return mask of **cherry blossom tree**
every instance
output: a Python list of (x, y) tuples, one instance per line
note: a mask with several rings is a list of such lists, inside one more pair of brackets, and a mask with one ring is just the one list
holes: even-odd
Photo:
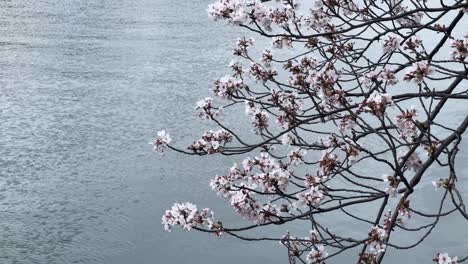
[[(458, 152), (468, 125), (468, 30), (468, 2), (464, 0), (427, 1), (423, 0), (320, 0), (314, 1), (219, 0), (208, 6), (208, 14), (213, 20), (244, 28), (248, 34), (259, 36), (258, 44), (251, 38), (238, 38), (227, 75), (213, 82), (213, 96), (197, 101), (195, 108), (200, 118), (212, 123), (217, 129), (207, 131), (186, 148), (174, 146), (168, 133), (160, 130), (153, 144), (156, 152), (171, 150), (190, 155), (223, 155), (232, 157), (234, 165), (223, 174), (214, 176), (210, 182), (210, 187), (250, 224), (233, 227), (225, 226), (221, 218), (215, 219), (210, 209), (200, 209), (192, 203), (175, 203), (161, 218), (167, 231), (175, 227), (212, 233), (216, 236), (231, 236), (250, 241), (277, 241), (286, 247), (290, 263), (323, 263), (344, 252), (354, 252), (355, 262), (363, 264), (381, 263), (389, 249), (411, 249), (423, 243), (436, 227), (440, 219), (458, 214), (468, 221), (468, 215), (459, 183), (468, 176), (456, 165)], [(293, 234), (285, 231), (281, 237), (250, 237), (244, 231), (288, 224), (310, 226), (309, 234)], [(434, 195), (439, 197), (438, 210), (430, 212), (413, 207), (411, 201), (427, 185), (435, 187)], [(325, 220), (331, 213), (368, 227), (351, 235), (338, 233)], [(436, 252), (426, 259), (439, 263), (460, 263), (468, 260), (468, 252)], [(249, 121), (231, 126), (222, 120), (224, 115), (237, 115), (242, 107)], [(411, 233), (415, 240), (403, 241), (389, 239), (396, 233)], [(368, 208), (371, 217), (361, 217), (350, 208)], [(434, 180), (426, 176), (435, 168), (440, 178)], [(449, 111), (461, 113), (462, 119), (449, 116)], [(247, 137), (240, 130), (251, 131)], [(468, 224), (460, 229), (468, 230)]]

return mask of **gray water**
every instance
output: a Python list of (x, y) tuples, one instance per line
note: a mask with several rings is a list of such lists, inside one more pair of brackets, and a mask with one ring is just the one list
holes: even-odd
[[(222, 173), (232, 162), (221, 158), (197, 159), (168, 153), (164, 158), (151, 152), (149, 143), (158, 130), (169, 127), (178, 141), (186, 143), (204, 129), (193, 113), (194, 100), (208, 95), (213, 80), (224, 74), (233, 42), (239, 35), (233, 29), (219, 26), (208, 20), (205, 10), (209, 0), (104, 0), (100, 1), (68, 0), (5, 0), (0, 2), (0, 263), (42, 263), (46, 264), (89, 263), (125, 264), (130, 263), (286, 263), (286, 252), (277, 244), (249, 244), (228, 238), (216, 239), (208, 235), (176, 231), (169, 233), (163, 232), (160, 220), (162, 213), (175, 201), (191, 200), (225, 215), (224, 220), (229, 224), (237, 219), (209, 189), (208, 180), (217, 173)], [(467, 235), (452, 228), (451, 236), (462, 237)], [(434, 252), (432, 248), (425, 247), (420, 253)], [(458, 243), (451, 246), (462, 248), (467, 245)], [(406, 258), (412, 252), (400, 254)], [(423, 255), (420, 259), (425, 261), (429, 256)]]

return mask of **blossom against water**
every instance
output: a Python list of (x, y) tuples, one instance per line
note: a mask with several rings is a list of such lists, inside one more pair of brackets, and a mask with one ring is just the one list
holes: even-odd
[[(422, 166), (422, 161), (419, 157), (418, 153), (415, 151), (412, 152), (412, 153), (407, 159), (404, 165), (407, 169), (412, 170), (415, 172), (419, 170)], [(403, 150), (399, 151), (398, 157), (398, 161), (401, 162), (403, 161), (407, 154), (409, 150), (408, 148), (407, 150)]]
[(195, 110), (199, 110), (199, 117), (202, 119), (206, 120), (210, 120), (214, 118), (218, 118), (221, 117), (222, 113), (222, 107), (218, 108), (217, 109), (213, 107), (213, 100), (210, 96), (200, 100), (196, 102)]
[(386, 108), (393, 105), (393, 101), (390, 95), (385, 93), (373, 92), (365, 101), (361, 103), (360, 107), (360, 111), (371, 113), (378, 117), (381, 117), (385, 115)]
[(400, 138), (405, 139), (409, 138), (412, 139), (416, 137), (418, 131), (415, 118), (419, 115), (416, 109), (412, 106), (409, 110), (405, 110), (400, 114), (395, 117), (396, 124), (398, 131), (400, 135)]
[(328, 256), (328, 252), (326, 252), (325, 247), (322, 245), (320, 245), (315, 248), (312, 249), (308, 254), (306, 258), (307, 262), (310, 264), (316, 264), (321, 263), (323, 259), (324, 259)]
[(319, 162), (320, 171), (323, 175), (327, 176), (331, 174), (332, 172), (340, 163), (338, 160), (338, 155), (337, 155), (326, 150), (322, 151), (322, 156)]
[(295, 166), (297, 166), (303, 163), (304, 163), (303, 157), (308, 153), (305, 150), (301, 149), (296, 149), (294, 150), (293, 150), (288, 153), (288, 157), (289, 163)]
[(248, 21), (248, 16), (247, 11), (245, 8), (245, 1), (241, 0), (218, 0), (218, 1), (208, 6), (208, 15), (215, 21), (219, 20), (224, 19), (229, 21), (229, 23), (236, 24), (244, 23)]
[(369, 247), (370, 252), (375, 253), (380, 253), (385, 251), (386, 247), (385, 240), (388, 235), (387, 230), (384, 229), (377, 226), (373, 226), (369, 234), (369, 238), (366, 243)]
[(246, 189), (241, 189), (238, 191), (234, 191), (230, 199), (230, 203), (237, 213), (246, 219), (251, 220), (255, 222), (259, 222), (259, 212), (262, 207), (260, 203), (257, 200), (254, 194), (250, 191)]
[(402, 79), (408, 81), (413, 81), (418, 84), (421, 84), (426, 77), (432, 74), (433, 70), (429, 63), (426, 61), (420, 61), (413, 63), (411, 67), (407, 70), (405, 75)]
[(172, 227), (177, 226), (181, 226), (183, 229), (190, 230), (194, 227), (205, 227), (211, 229), (213, 225), (213, 213), (210, 209), (206, 208), (200, 211), (198, 210), (196, 205), (188, 202), (183, 203), (176, 203), (172, 206), (170, 210), (166, 210), (165, 214), (162, 217), (162, 223), (166, 231), (171, 231)]
[(436, 191), (441, 188), (449, 189), (451, 188), (453, 184), (450, 180), (451, 179), (443, 179), (441, 178), (435, 181), (432, 181), (432, 185), (434, 186)]
[(276, 37), (272, 38), (272, 46), (277, 49), (290, 48), (292, 48), (292, 38), (288, 37)]
[(316, 186), (310, 188), (303, 192), (297, 194), (296, 196), (298, 200), (295, 202), (295, 206), (299, 208), (304, 206), (309, 207), (309, 206), (318, 207), (321, 203), (324, 198), (324, 193), (322, 190), (322, 186)]
[(172, 140), (169, 134), (164, 130), (157, 132), (157, 136), (155, 140), (153, 142), (153, 150), (157, 152), (163, 153), (165, 149), (166, 149), (168, 145)]
[(434, 256), (433, 261), (437, 263), (438, 264), (457, 264), (458, 262), (458, 258), (457, 256), (453, 257), (451, 257), (447, 254), (449, 253), (441, 253), (437, 252), (435, 258)]
[(418, 51), (422, 49), (423, 45), (423, 42), (421, 38), (417, 36), (413, 36), (415, 37), (411, 37), (405, 41), (403, 48), (404, 50), (408, 50), (411, 53), (418, 53)]
[(196, 141), (191, 145), (190, 144), (189, 149), (196, 153), (206, 153), (211, 154), (218, 153), (223, 151), (223, 146), (227, 143), (232, 141), (233, 137), (227, 130), (221, 129), (222, 130), (213, 131), (211, 130), (204, 133), (201, 138)]
[(227, 75), (217, 80), (214, 84), (215, 86), (213, 90), (214, 95), (224, 99), (228, 99), (235, 95), (237, 91), (243, 88), (244, 86), (242, 80)]
[(236, 46), (234, 50), (233, 51), (233, 55), (243, 57), (247, 57), (248, 55), (248, 49), (249, 47), (254, 45), (255, 41), (253, 38), (248, 38), (250, 39), (244, 38), (239, 38), (236, 43)]
[(395, 197), (397, 193), (397, 188), (400, 182), (400, 180), (398, 176), (393, 176), (385, 174), (382, 175), (382, 176), (384, 183), (386, 183), (388, 184), (386, 188), (385, 187), (385, 192), (391, 196), (391, 197)]

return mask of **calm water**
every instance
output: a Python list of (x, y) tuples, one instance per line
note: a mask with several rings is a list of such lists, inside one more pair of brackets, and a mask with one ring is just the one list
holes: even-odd
[[(158, 129), (169, 127), (180, 142), (185, 143), (203, 130), (193, 113), (193, 101), (207, 95), (212, 81), (223, 74), (229, 61), (230, 48), (237, 35), (230, 28), (220, 27), (208, 20), (205, 10), (209, 1), (153, 0), (37, 0), (1, 0), (0, 8), (0, 263), (42, 263), (46, 264), (87, 263), (123, 264), (128, 263), (285, 263), (287, 253), (275, 243), (255, 246), (227, 238), (214, 239), (204, 234), (180, 232), (164, 233), (160, 224), (161, 213), (175, 201), (191, 200), (213, 208), (229, 223), (236, 219), (208, 188), (207, 181), (216, 173), (222, 172), (231, 162), (221, 158), (195, 159), (168, 154), (163, 159), (150, 151), (149, 143)], [(433, 253), (432, 245), (437, 245), (441, 238), (456, 242), (468, 234), (449, 227), (449, 233), (436, 234), (429, 246), (421, 249), (418, 254)], [(456, 252), (467, 246), (466, 242), (447, 245)], [(399, 254), (406, 258), (411, 252)]]

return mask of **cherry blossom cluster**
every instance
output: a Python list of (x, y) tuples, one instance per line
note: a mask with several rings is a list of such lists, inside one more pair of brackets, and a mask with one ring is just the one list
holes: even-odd
[(157, 152), (163, 153), (166, 148), (171, 141), (172, 140), (169, 134), (164, 130), (157, 132), (157, 136), (155, 140), (153, 142), (153, 150)]
[(238, 91), (244, 87), (243, 81), (239, 79), (237, 79), (231, 76), (225, 76), (214, 82), (215, 86), (213, 90), (213, 93), (217, 96), (221, 98), (230, 98), (235, 95), (237, 91)]
[(196, 102), (196, 106), (195, 109), (200, 111), (198, 116), (202, 119), (208, 120), (221, 117), (222, 113), (222, 107), (218, 108), (214, 108), (213, 105), (213, 98), (209, 97), (200, 100)]
[(170, 210), (166, 210), (165, 214), (162, 217), (162, 223), (166, 231), (171, 231), (172, 227), (177, 226), (181, 226), (183, 229), (190, 230), (194, 227), (206, 227), (209, 229), (213, 229), (213, 213), (210, 209), (206, 208), (199, 211), (196, 205), (186, 202), (184, 203), (175, 203)]
[(433, 259), (433, 261), (437, 263), (438, 264), (457, 264), (458, 262), (458, 258), (457, 256), (453, 257), (451, 257), (447, 254), (449, 253), (440, 253), (438, 251)]
[(245, 113), (249, 116), (251, 117), (252, 123), (253, 128), (254, 126), (254, 131), (255, 133), (259, 133), (268, 128), (269, 124), (269, 113), (255, 106), (255, 103), (251, 100), (246, 100), (245, 103)]
[(383, 45), (383, 49), (384, 53), (392, 53), (400, 48), (400, 43), (401, 39), (395, 36), (387, 36), (387, 37), (384, 41)]
[(361, 83), (367, 88), (371, 88), (374, 84), (378, 85), (382, 84), (392, 86), (398, 83), (398, 80), (395, 75), (393, 71), (387, 68), (383, 68), (380, 72), (376, 70), (371, 71), (363, 75), (360, 79)]
[(436, 181), (432, 181), (432, 185), (434, 186), (436, 191), (441, 188), (450, 189), (452, 187), (453, 183), (451, 183), (450, 179), (443, 179), (441, 178)]
[(247, 57), (248, 55), (248, 49), (249, 47), (254, 45), (255, 41), (253, 38), (245, 39), (247, 38), (239, 38), (236, 43), (236, 47), (233, 52), (233, 55), (243, 57)]
[(312, 249), (308, 254), (306, 258), (307, 262), (310, 264), (317, 264), (322, 262), (322, 260), (328, 257), (328, 253), (323, 245), (318, 245), (317, 247)]
[(317, 73), (312, 76), (312, 87), (318, 91), (318, 97), (322, 100), (321, 104), (323, 108), (327, 109), (331, 109), (341, 106), (346, 99), (343, 97), (343, 92), (340, 88), (336, 88), (335, 85), (338, 81), (339, 75), (332, 63), (328, 63), (323, 71)]
[[(324, 187), (320, 185), (315, 185), (317, 186), (312, 186), (308, 189), (305, 191), (296, 194), (297, 201), (293, 204), (296, 208), (307, 207), (319, 207), (322, 202), (324, 198)], [(315, 181), (318, 178), (314, 178)]]
[(383, 252), (386, 250), (385, 238), (388, 236), (388, 231), (383, 228), (377, 227), (379, 226), (374, 226), (369, 234), (369, 238), (366, 242), (366, 243), (369, 247), (370, 252), (376, 254)]
[(409, 108), (411, 109), (405, 110), (401, 113), (402, 114), (397, 115), (395, 119), (397, 128), (401, 138), (404, 139), (411, 138), (409, 139), (414, 139), (416, 136), (418, 131), (415, 118), (419, 115), (418, 114), (417, 110), (413, 107)]
[(284, 36), (279, 36), (281, 37), (273, 37), (272, 40), (272, 46), (277, 49), (292, 48), (293, 48), (292, 39), (292, 38)]
[[(398, 215), (399, 213), (397, 220), (400, 224), (404, 225), (406, 222), (410, 220), (412, 216), (412, 212), (410, 206), (410, 202), (409, 200), (405, 198), (401, 203), (401, 204), (398, 210)], [(391, 230), (390, 225), (387, 229), (387, 230)]]
[[(452, 49), (451, 54), (452, 59), (459, 61), (464, 61), (465, 59), (468, 55), (468, 39), (466, 38), (464, 39), (457, 39), (452, 41), (451, 45)], [(468, 38), (468, 33), (467, 36)]]
[(405, 41), (403, 49), (408, 51), (411, 53), (416, 54), (420, 53), (421, 49), (423, 49), (423, 42), (421, 38), (417, 36), (413, 36), (415, 37), (410, 37), (409, 39)]
[(264, 67), (262, 64), (258, 63), (252, 63), (250, 67), (250, 73), (256, 80), (260, 81), (265, 82), (269, 80), (273, 80), (275, 76), (279, 75), (278, 74), (275, 70), (270, 67)]
[(234, 24), (238, 24), (246, 22), (249, 18), (247, 12), (245, 8), (245, 1), (241, 0), (220, 0), (208, 6), (208, 14), (215, 20), (226, 19), (230, 22)]
[(278, 106), (278, 110), (282, 113), (277, 117), (277, 122), (280, 126), (284, 128), (288, 128), (292, 126), (297, 122), (295, 117), (301, 110), (303, 106), (302, 100), (298, 98), (298, 94), (293, 92), (294, 93), (285, 93), (287, 92), (273, 90), (271, 94), (271, 101), (274, 105)]
[(361, 103), (360, 107), (360, 111), (368, 113), (372, 113), (374, 115), (378, 117), (381, 117), (385, 115), (386, 108), (393, 105), (393, 101), (390, 95), (385, 93), (374, 92), (365, 100)]
[(383, 176), (382, 174), (383, 181), (388, 184), (386, 188), (385, 187), (385, 192), (391, 196), (392, 197), (396, 197), (397, 192), (397, 188), (399, 185), (399, 184), (401, 181), (398, 176), (392, 176), (385, 174)]
[(412, 64), (412, 65), (407, 71), (404, 77), (403, 76), (403, 80), (409, 81), (413, 81), (418, 84), (421, 84), (425, 78), (431, 74), (432, 74), (433, 70), (429, 63), (426, 61), (419, 61)]
[(308, 27), (318, 32), (324, 32), (326, 28), (330, 26), (331, 24), (331, 16), (327, 14), (324, 10), (323, 6), (319, 5), (322, 3), (319, 1), (315, 3), (317, 3), (317, 8), (313, 9), (311, 9), (311, 15), (307, 17), (304, 18), (305, 24)]
[(196, 141), (191, 145), (190, 144), (189, 149), (196, 153), (206, 153), (210, 154), (222, 152), (223, 150), (223, 146), (227, 143), (232, 141), (233, 137), (230, 133), (223, 129), (215, 131), (211, 130), (204, 133), (201, 138)]
[(326, 150), (322, 151), (322, 156), (319, 161), (320, 172), (324, 175), (327, 176), (331, 174), (336, 167), (340, 165), (340, 161), (338, 159), (338, 155), (334, 153), (332, 153)]
[(262, 222), (274, 216), (277, 216), (280, 211), (275, 204), (268, 204), (263, 206), (258, 202), (254, 191), (258, 190), (268, 193), (274, 193), (278, 191), (286, 191), (289, 184), (290, 172), (276, 160), (266, 153), (262, 152), (259, 157), (251, 158), (246, 158), (242, 163), (242, 169), (235, 164), (230, 170), (229, 174), (221, 176), (217, 176), (211, 180), (210, 185), (212, 189), (222, 196), (230, 199), (232, 207), (241, 215), (246, 218), (255, 222)]
[[(379, 1), (319, 0), (310, 2), (297, 0), (216, 0), (208, 9), (209, 16), (217, 21), (222, 20), (259, 35), (262, 40), (256, 43), (252, 38), (239, 38), (232, 53), (236, 60), (229, 64), (230, 74), (214, 81), (213, 98), (207, 97), (196, 102), (195, 110), (200, 118), (216, 123), (222, 130), (207, 132), (189, 147), (190, 153), (200, 155), (213, 154), (242, 156), (242, 163), (233, 165), (228, 172), (214, 177), (210, 182), (211, 188), (241, 216), (255, 224), (230, 229), (214, 222), (208, 209), (200, 211), (192, 204), (177, 204), (162, 217), (167, 230), (178, 224), (186, 229), (194, 228), (217, 234), (224, 233), (249, 240), (256, 239), (243, 232), (255, 228), (307, 221), (313, 228), (308, 238), (298, 238), (288, 234), (280, 238), (264, 234), (260, 240), (277, 240), (287, 247), (290, 263), (323, 263), (338, 254), (361, 245), (360, 264), (381, 263), (387, 246), (400, 247), (398, 238), (389, 243), (390, 234), (396, 237), (402, 232), (416, 232), (422, 239), (405, 240), (405, 248), (412, 248), (422, 243), (439, 222), (418, 222), (420, 218), (440, 217), (460, 213), (466, 218), (467, 213), (455, 184), (458, 178), (455, 162), (468, 121), (446, 120), (442, 115), (447, 108), (468, 98), (466, 94), (468, 38), (460, 36), (468, 4), (461, 1), (415, 1), (385, 0)], [(449, 170), (447, 178), (432, 181), (436, 190), (443, 188), (445, 203), (452, 203), (456, 210), (425, 213), (410, 207), (410, 200), (420, 189), (418, 183), (428, 181), (426, 174), (435, 167)], [(330, 224), (322, 220), (338, 212), (364, 224), (375, 223), (365, 240), (362, 233), (351, 238), (329, 231)], [(162, 130), (153, 143), (154, 150), (161, 152), (168, 148), (187, 153), (170, 144), (172, 138)], [(222, 112), (237, 113), (245, 107), (249, 131), (242, 131), (244, 123), (220, 119)], [(367, 220), (349, 208), (355, 206), (374, 208), (378, 202), (381, 207)], [(446, 264), (457, 263), (457, 258), (438, 253), (434, 262)], [(248, 136), (234, 131), (251, 132)], [(405, 225), (411, 219), (411, 228)], [(376, 183), (383, 185), (380, 191)]]
[[(360, 153), (360, 147), (354, 142), (350, 138), (346, 138), (343, 140), (339, 139), (334, 135), (332, 135), (327, 137), (320, 140), (320, 142), (327, 150), (322, 152), (322, 160), (327, 155), (325, 154), (330, 153), (336, 150), (341, 150), (345, 155), (348, 160), (352, 163), (356, 161)], [(322, 170), (328, 171), (334, 170), (332, 168), (322, 168), (322, 164), (321, 166)], [(339, 164), (339, 162), (333, 162), (329, 164), (335, 166)], [(338, 156), (334, 155), (332, 159), (337, 160)], [(327, 174), (323, 171), (321, 171), (322, 173)], [(326, 158), (330, 158), (330, 156), (326, 157)], [(323, 166), (324, 165), (326, 167), (324, 162)]]
[(302, 91), (306, 91), (310, 89), (311, 83), (311, 78), (316, 72), (317, 63), (315, 59), (307, 56), (303, 56), (299, 61), (295, 60), (290, 60), (282, 66), (291, 74), (289, 78), (290, 78), (289, 83), (297, 88)]

